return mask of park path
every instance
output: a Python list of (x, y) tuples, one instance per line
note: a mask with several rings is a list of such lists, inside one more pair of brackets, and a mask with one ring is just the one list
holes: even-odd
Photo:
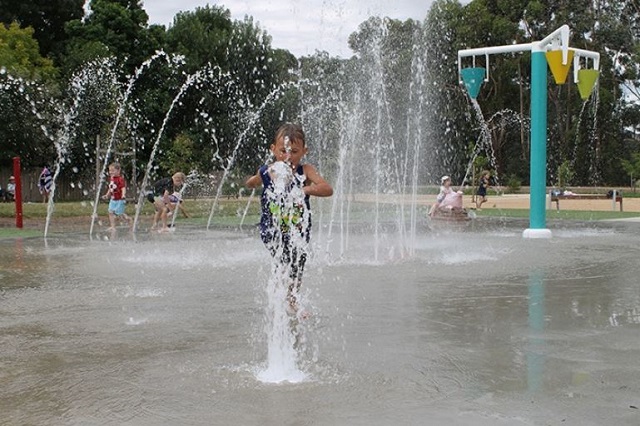
[[(506, 194), (497, 196), (495, 195), (487, 197), (488, 201), (481, 207), (484, 209), (529, 209), (529, 194)], [(608, 211), (612, 211), (612, 201), (608, 199), (600, 200), (560, 200), (560, 210)], [(623, 198), (623, 206), (625, 212), (636, 212), (640, 213), (640, 198)], [(379, 203), (396, 203), (402, 200), (409, 202), (411, 197), (407, 195), (401, 195), (385, 194), (378, 197)], [(417, 200), (419, 205), (432, 205), (435, 201), (436, 195), (418, 195)], [(375, 195), (371, 194), (357, 194), (352, 198), (356, 201), (367, 202), (375, 202)], [(475, 206), (470, 195), (464, 195), (464, 206), (468, 208)], [(556, 207), (554, 202), (550, 207), (547, 200), (547, 207), (554, 210)], [(619, 211), (619, 206), (617, 203), (615, 210)]]

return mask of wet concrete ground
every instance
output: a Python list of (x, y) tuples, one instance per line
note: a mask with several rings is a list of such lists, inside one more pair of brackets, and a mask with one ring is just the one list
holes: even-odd
[(0, 348), (0, 412), (2, 425), (274, 425), (278, 424), (347, 425), (640, 425), (640, 289), (638, 275), (639, 223), (549, 223), (554, 236), (551, 240), (522, 240), (523, 223), (518, 221), (478, 220), (464, 230), (423, 230), (415, 237), (412, 256), (401, 256), (395, 234), (380, 233), (377, 242), (370, 231), (349, 236), (344, 256), (338, 256), (344, 236), (319, 233), (304, 283), (304, 302), (314, 315), (305, 323), (300, 366), (310, 379), (301, 383), (265, 384), (255, 378), (267, 359), (263, 319), (269, 257), (255, 234), (180, 228), (168, 235), (142, 235), (135, 242), (124, 232), (115, 238), (90, 241), (83, 233), (59, 238), (0, 241)]

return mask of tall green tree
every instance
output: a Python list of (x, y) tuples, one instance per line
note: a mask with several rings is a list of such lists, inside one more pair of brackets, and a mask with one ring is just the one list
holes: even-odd
[(180, 54), (184, 56), (186, 64), (186, 70), (191, 73), (200, 69), (209, 63), (220, 67), (226, 71), (228, 67), (228, 48), (234, 24), (231, 19), (229, 10), (221, 6), (208, 6), (199, 7), (192, 11), (179, 12), (174, 18), (172, 24), (167, 31), (165, 47), (168, 52)]
[(16, 22), (23, 28), (30, 27), (34, 28), (34, 37), (38, 42), (41, 55), (57, 61), (63, 52), (65, 42), (69, 38), (64, 28), (69, 21), (81, 19), (84, 13), (83, 8), (84, 0), (0, 0), (0, 21), (6, 25)]
[(57, 70), (53, 65), (53, 61), (40, 55), (37, 41), (34, 37), (34, 32), (33, 28), (29, 27), (22, 29), (16, 21), (8, 26), (0, 25), (0, 67), (4, 68), (12, 75), (25, 78), (30, 80), (51, 81), (57, 76)]
[(40, 55), (37, 40), (33, 39), (34, 30), (30, 27), (21, 29), (15, 22), (7, 27), (0, 25), (0, 68), (5, 69), (0, 75), (0, 133), (0, 150), (3, 154), (0, 163), (6, 164), (14, 156), (20, 156), (26, 166), (38, 165), (50, 155), (52, 150), (51, 141), (42, 130), (43, 126), (47, 126), (52, 113), (50, 100), (58, 94), (56, 80), (58, 73), (51, 60)]
[(282, 95), (273, 93), (283, 83), (292, 78), (287, 71), (296, 61), (290, 53), (271, 49), (271, 38), (249, 18), (242, 21), (232, 21), (228, 9), (216, 6), (208, 6), (177, 14), (166, 35), (166, 50), (172, 54), (184, 58), (184, 72), (197, 77), (192, 87), (187, 90), (171, 121), (171, 127), (166, 144), (180, 133), (188, 133), (194, 145), (193, 165), (202, 171), (228, 167), (230, 159), (243, 165), (253, 163), (253, 158), (260, 155), (261, 140), (265, 137), (264, 127)]
[(69, 22), (66, 28), (69, 37), (65, 67), (68, 75), (87, 60), (93, 59), (107, 55), (116, 57), (124, 67), (126, 72), (130, 73), (157, 50), (161, 47), (159, 43), (163, 41), (162, 27), (148, 26), (148, 15), (142, 7), (142, 0), (92, 0), (91, 5), (91, 14), (84, 19), (79, 19)]

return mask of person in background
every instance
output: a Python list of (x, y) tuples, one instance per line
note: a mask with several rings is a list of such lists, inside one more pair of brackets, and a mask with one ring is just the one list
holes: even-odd
[(109, 183), (107, 187), (107, 191), (102, 198), (110, 200), (108, 210), (110, 226), (109, 231), (115, 231), (115, 225), (116, 217), (122, 217), (131, 225), (131, 218), (125, 213), (126, 199), (126, 183), (124, 178), (121, 174), (121, 167), (119, 163), (113, 163), (109, 165)]
[(53, 182), (52, 178), (52, 174), (48, 166), (44, 165), (39, 177), (38, 185), (39, 191), (42, 195), (44, 204), (48, 202)]
[(479, 178), (478, 187), (476, 195), (476, 207), (479, 211), (483, 203), (487, 201), (486, 194), (487, 196), (487, 190), (489, 186), (490, 178), (491, 175), (489, 171), (484, 171)]
[(153, 191), (147, 195), (148, 200), (153, 203), (156, 211), (154, 215), (151, 230), (156, 230), (159, 219), (163, 225), (159, 231), (160, 232), (166, 232), (170, 230), (166, 222), (170, 212), (172, 212), (175, 207), (175, 203), (172, 203), (171, 198), (172, 195), (180, 189), (186, 180), (185, 174), (181, 172), (176, 172), (169, 178), (164, 178), (156, 182), (153, 186)]
[(10, 176), (9, 181), (7, 185), (6, 192), (4, 196), (5, 200), (9, 202), (15, 201), (15, 193), (16, 189), (15, 178), (14, 176)]
[(429, 216), (433, 217), (439, 209), (448, 210), (460, 210), (463, 208), (462, 199), (462, 191), (455, 191), (451, 186), (451, 179), (448, 175), (441, 178), (441, 184), (440, 191), (436, 198), (436, 203), (433, 204), (429, 212)]
[(184, 200), (182, 199), (182, 195), (179, 191), (175, 191), (174, 193), (169, 196), (170, 205), (171, 212), (167, 215), (171, 215), (177, 208), (180, 212), (186, 219), (190, 217), (187, 211), (184, 206)]

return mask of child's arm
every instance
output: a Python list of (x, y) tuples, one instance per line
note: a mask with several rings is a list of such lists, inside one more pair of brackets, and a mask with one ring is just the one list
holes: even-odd
[(168, 190), (166, 188), (163, 193), (162, 198), (163, 202), (168, 205), (169, 203), (170, 205), (170, 197), (169, 199), (170, 194)]
[(122, 188), (120, 188), (120, 194), (122, 199), (125, 200), (127, 199), (127, 182), (123, 177), (121, 181), (122, 183)]
[(252, 176), (248, 178), (245, 182), (245, 186), (252, 189), (255, 188), (259, 187), (262, 183), (262, 179), (260, 175), (260, 170), (259, 168), (255, 175)]
[(315, 168), (315, 167), (309, 164), (304, 164), (304, 173), (311, 185), (305, 186), (303, 188), (303, 192), (307, 195), (322, 197), (327, 197), (332, 196), (333, 190), (331, 186), (319, 173)]
[(439, 207), (446, 196), (446, 194), (442, 188), (436, 197), (436, 201), (431, 207), (428, 214), (432, 216)]
[(106, 199), (110, 198), (111, 194), (112, 194), (112, 190), (107, 185), (107, 192), (101, 197), (106, 200)]

